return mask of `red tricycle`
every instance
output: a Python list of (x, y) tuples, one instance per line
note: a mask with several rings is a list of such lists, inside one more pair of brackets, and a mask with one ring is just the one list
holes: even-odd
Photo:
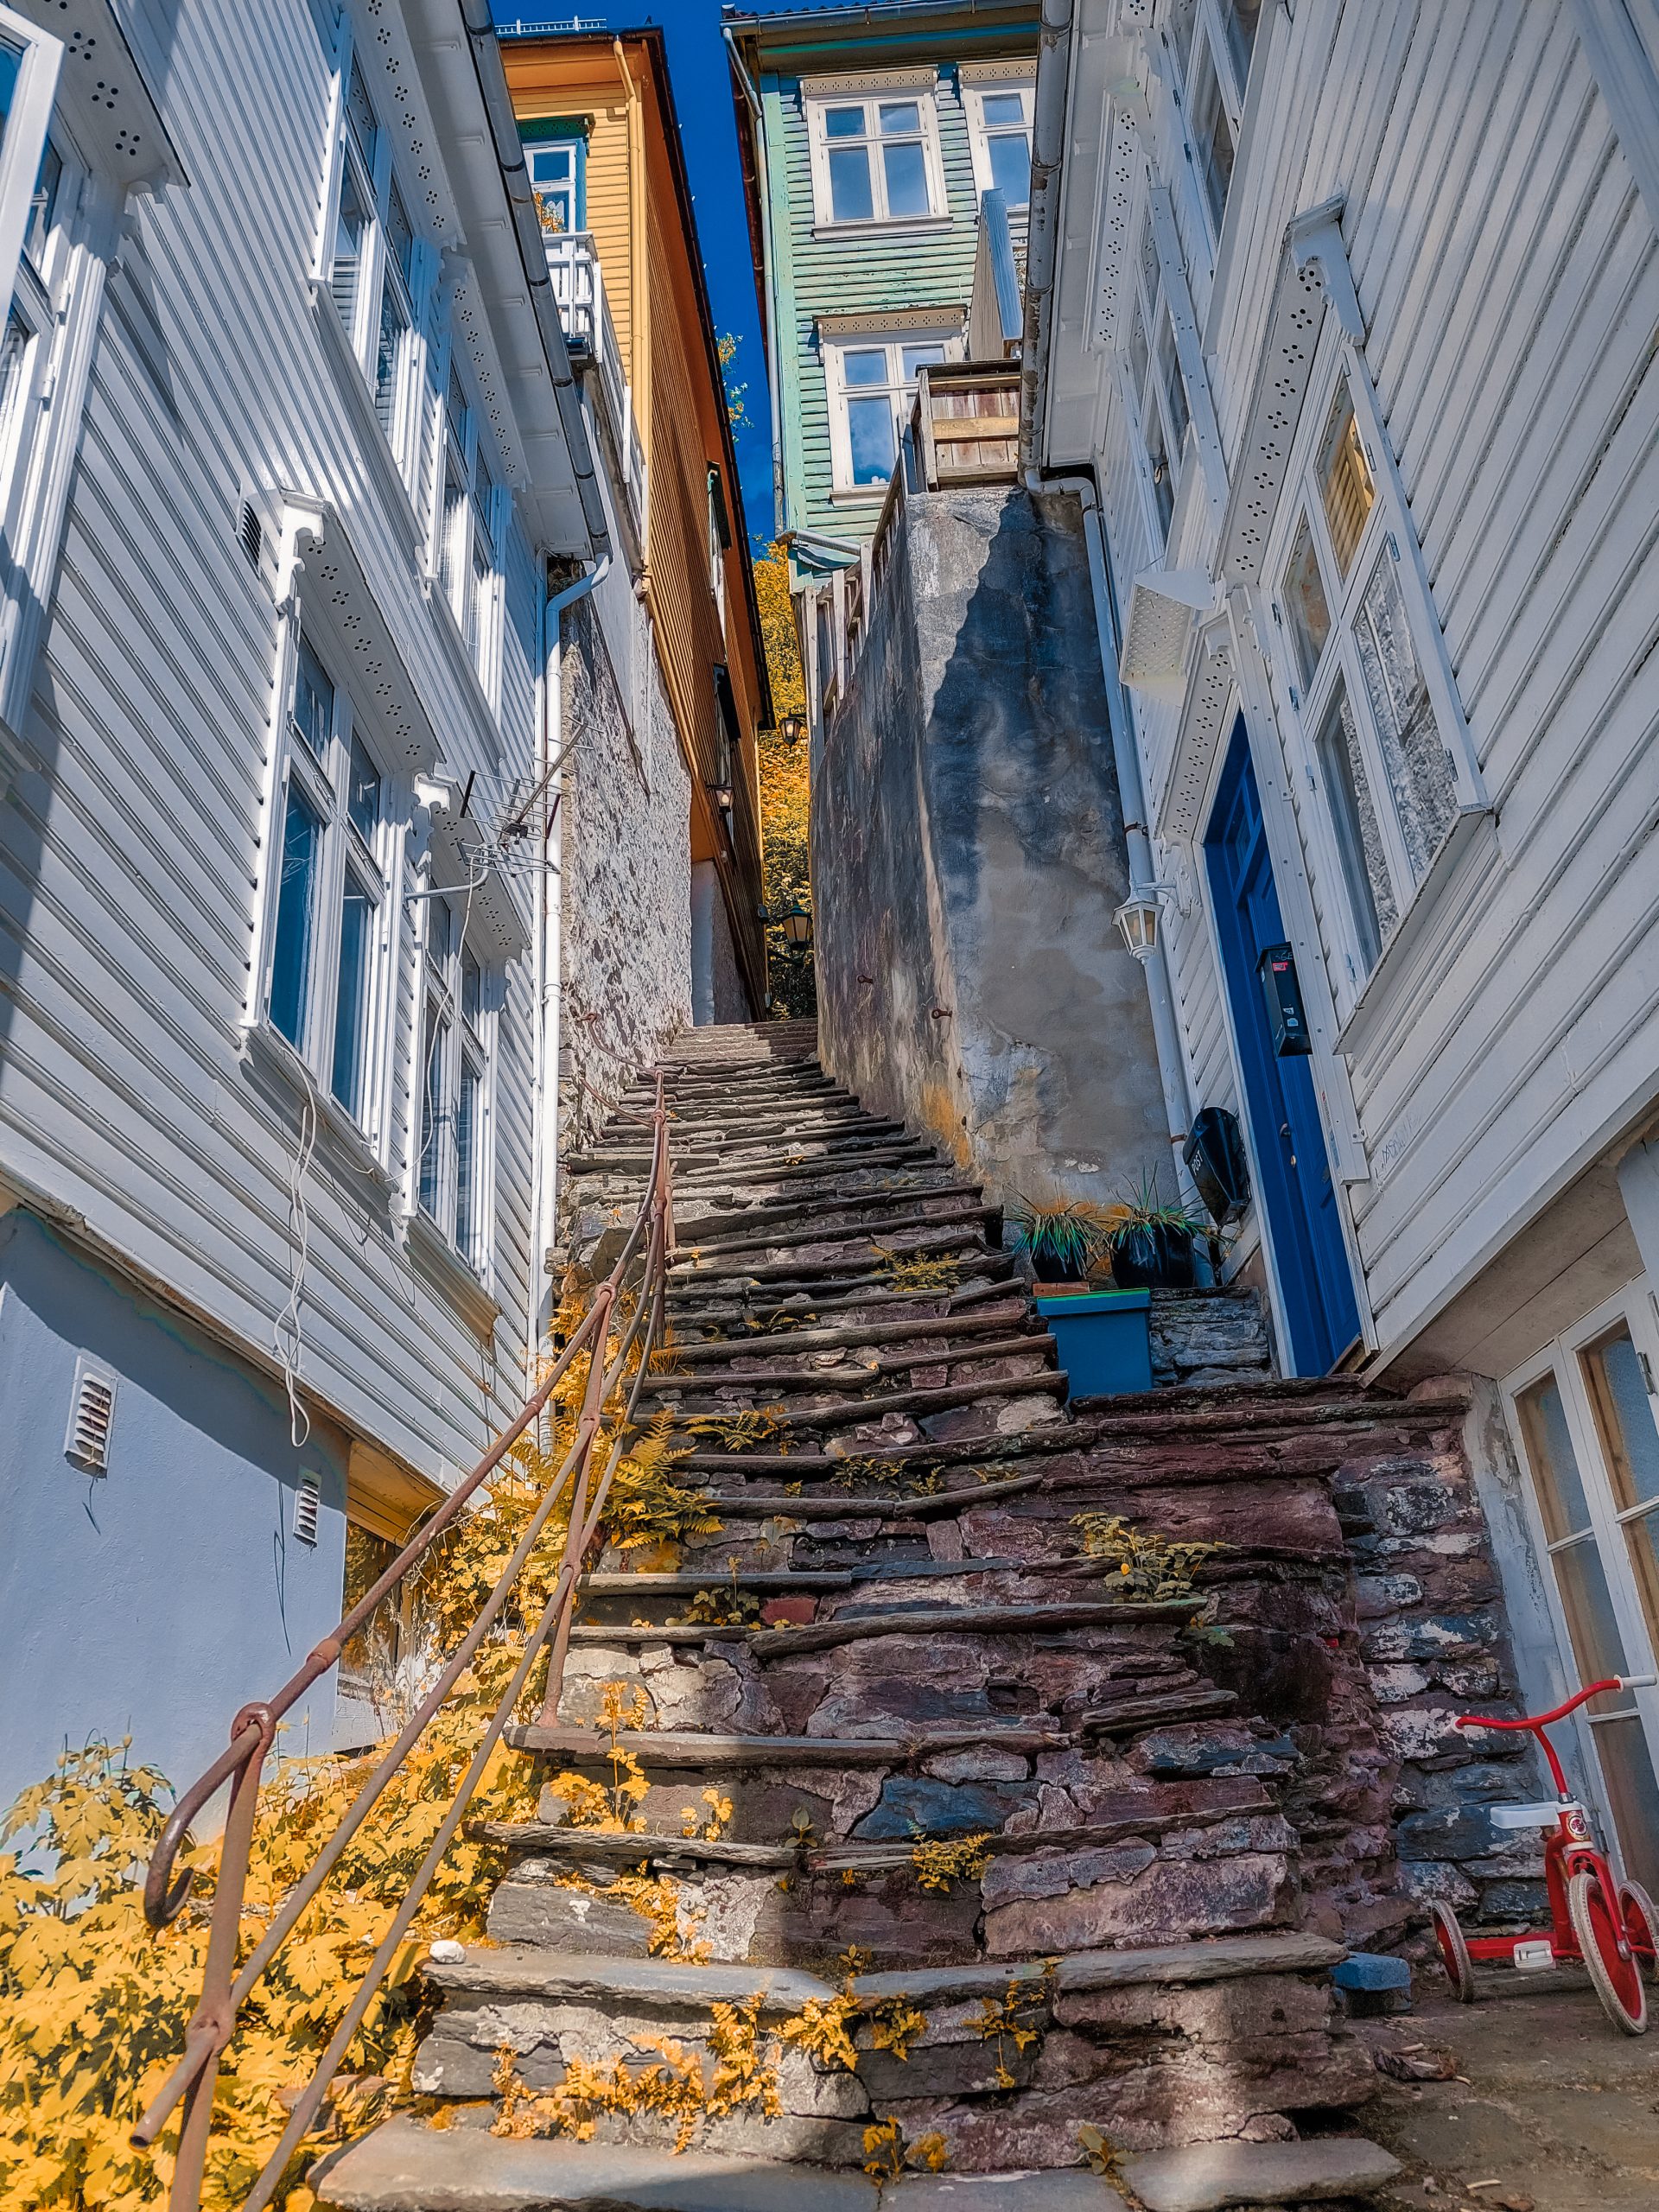
[(1546, 1729), (1604, 1691), (1655, 1685), (1656, 1677), (1650, 1674), (1598, 1681), (1546, 1714), (1511, 1720), (1467, 1714), (1454, 1720), (1456, 1728), (1531, 1732), (1537, 1737), (1558, 1793), (1555, 1802), (1493, 1806), (1492, 1822), (1498, 1828), (1548, 1827), (1543, 1858), (1552, 1926), (1548, 1932), (1466, 1939), (1452, 1909), (1439, 1901), (1431, 1906), (1442, 1961), (1458, 1999), (1469, 2004), (1477, 1996), (1472, 1961), (1504, 1961), (1522, 1972), (1548, 1970), (1562, 1962), (1583, 1963), (1607, 2015), (1622, 2031), (1633, 2036), (1645, 2032), (1648, 2022), (1645, 1979), (1659, 1972), (1659, 1911), (1644, 1889), (1634, 1880), (1618, 1883), (1595, 1845), (1588, 1812), (1573, 1796)]

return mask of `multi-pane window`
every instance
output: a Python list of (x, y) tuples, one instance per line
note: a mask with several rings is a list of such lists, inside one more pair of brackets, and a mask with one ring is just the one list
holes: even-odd
[(1262, 13), (1261, 0), (1175, 0), (1166, 22), (1166, 35), (1179, 62), (1185, 115), (1187, 150), (1216, 233), (1219, 233), (1231, 184), (1245, 98)]
[(892, 475), (913, 398), (919, 369), (944, 361), (948, 341), (942, 339), (874, 338), (848, 340), (825, 347), (830, 399), (835, 485), (839, 490), (886, 485)]
[(464, 938), (465, 910), (443, 894), (426, 898), (419, 1073), (419, 1141), (416, 1195), (419, 1207), (474, 1273), (483, 1274), (486, 1266), (489, 1210), (487, 1099), (488, 1032), (484, 969)]
[(965, 86), (964, 95), (969, 119), (976, 185), (980, 190), (995, 189), (1002, 193), (1010, 211), (1028, 206), (1032, 152), (1032, 123), (1034, 91), (1031, 85), (989, 83)]
[(1305, 473), (1274, 602), (1293, 677), (1289, 698), (1304, 734), (1310, 778), (1323, 790), (1328, 828), (1327, 859), (1340, 880), (1350, 926), (1348, 945), (1333, 945), (1356, 985), (1369, 973), (1457, 818), (1459, 800), (1455, 767), (1443, 740), (1413, 638), (1401, 576), (1397, 536), (1385, 526), (1374, 472), (1357, 423), (1346, 377), (1339, 378), (1310, 464)]
[(438, 569), (442, 588), (487, 695), (493, 696), (498, 633), (498, 555), (496, 541), (496, 486), (486, 454), (477, 410), (470, 404), (458, 368), (452, 360), (445, 398), (442, 498), (438, 519)]
[[(1646, 1283), (1640, 1280), (1554, 1344), (1506, 1387), (1518, 1431), (1564, 1664), (1575, 1685), (1650, 1670), (1659, 1640), (1659, 1428), (1651, 1381), (1659, 1351)], [(1658, 1694), (1613, 1690), (1601, 1694), (1587, 1707), (1583, 1726), (1627, 1869), (1644, 1883), (1659, 1880)]]
[(416, 235), (392, 168), (388, 135), (381, 125), (359, 64), (354, 56), (348, 64), (337, 184), (329, 232), (327, 282), (347, 340), (368, 378), (378, 416), (399, 463), (405, 463), (413, 438), (413, 354), (423, 306), (423, 273)]
[(707, 470), (708, 507), (708, 548), (710, 590), (722, 624), (724, 620), (726, 599), (726, 555), (731, 543), (731, 530), (720, 469), (711, 464)]
[(933, 100), (931, 93), (906, 92), (888, 98), (813, 100), (810, 104), (819, 221), (836, 224), (903, 220), (944, 213)]
[(1173, 327), (1148, 212), (1144, 213), (1132, 282), (1125, 357), (1135, 402), (1135, 413), (1143, 443), (1157, 528), (1154, 533), (1155, 548), (1160, 551), (1167, 537), (1191, 416), (1189, 401), (1177, 351)]
[(378, 1111), (392, 919), (387, 877), (390, 857), (384, 779), (346, 693), (336, 685), (314, 645), (302, 638), (296, 649), (279, 797), (280, 829), (265, 1000), (268, 1020), (302, 1058), (352, 1120), (372, 1135)]
[(582, 170), (584, 147), (579, 139), (528, 143), (524, 151), (543, 232), (556, 235), (582, 230), (586, 212), (582, 204)]

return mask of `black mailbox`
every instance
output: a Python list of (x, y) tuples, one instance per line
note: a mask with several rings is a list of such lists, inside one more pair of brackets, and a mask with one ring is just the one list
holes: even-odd
[(1262, 983), (1276, 1057), (1306, 1056), (1311, 1053), (1311, 1041), (1291, 946), (1285, 943), (1265, 947), (1259, 957), (1257, 971)]
[(1217, 1226), (1224, 1226), (1242, 1215), (1250, 1198), (1250, 1184), (1247, 1158), (1237, 1119), (1228, 1109), (1212, 1106), (1204, 1108), (1196, 1116), (1182, 1154), (1203, 1203)]

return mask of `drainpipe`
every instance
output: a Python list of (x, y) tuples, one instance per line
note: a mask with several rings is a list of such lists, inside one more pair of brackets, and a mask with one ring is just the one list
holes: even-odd
[[(544, 1265), (555, 1236), (558, 1154), (558, 1064), (560, 1047), (561, 912), (563, 822), (554, 812), (542, 869), (534, 964), (538, 1037), (535, 1080), (534, 1209), (527, 1312), (532, 1318), (528, 1355), (533, 1370), (538, 1345), (551, 1317), (553, 1292)], [(537, 783), (547, 782), (556, 810), (562, 790), (561, 766), (568, 747), (562, 747), (562, 616), (565, 609), (594, 590), (608, 572), (613, 557), (607, 550), (593, 568), (559, 592), (548, 594), (543, 605), (542, 709), (537, 739)]]
[[(1148, 831), (1139, 759), (1128, 706), (1120, 679), (1116, 615), (1104, 544), (1103, 520), (1093, 478), (1082, 474), (1045, 479), (1046, 488), (1073, 491), (1080, 500), (1115, 767), (1123, 816), (1132, 897), (1157, 880)], [(1181, 1154), (1190, 1128), (1191, 1097), (1161, 931), (1150, 957), (1143, 963), (1178, 1185), (1187, 1205), (1197, 1205), (1198, 1195)]]
[(1020, 457), (1029, 488), (1037, 489), (1037, 441), (1043, 428), (1050, 316), (1058, 254), (1071, 72), (1069, 50), (1072, 34), (1073, 0), (1043, 0), (1039, 31), (1039, 54), (1033, 120), (1033, 159), (1027, 246), (1025, 314), (1021, 345)]
[(760, 205), (765, 321), (762, 337), (766, 353), (771, 424), (771, 453), (774, 496), (774, 531), (781, 534), (786, 524), (779, 391), (779, 333), (772, 327), (774, 315), (772, 225), (761, 102), (735, 44), (732, 27), (724, 24), (722, 33), (735, 74), (753, 119), (758, 196)]

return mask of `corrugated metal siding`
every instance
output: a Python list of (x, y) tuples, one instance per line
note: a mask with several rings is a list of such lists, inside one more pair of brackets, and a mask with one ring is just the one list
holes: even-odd
[[(232, 536), (243, 486), (305, 488), (338, 504), (453, 762), (490, 772), (530, 761), (535, 706), (533, 575), (522, 537), (513, 540), (499, 738), (482, 729), (408, 553), (406, 534), (363, 443), (369, 426), (316, 322), (307, 284), (319, 209), (328, 96), (326, 63), (302, 0), (251, 15), (224, 5), (169, 16), (166, 113), (193, 184), (140, 205), (109, 286), (27, 741), (45, 764), (0, 811), (0, 924), (7, 936), (0, 1098), (5, 1156), (241, 1341), (267, 1346), (289, 1278), (289, 1176), (296, 1145), (296, 1099), (250, 1066), (237, 1050), (255, 902), (277, 613)], [(523, 1355), (528, 1245), (531, 1051), (528, 963), (512, 967), (495, 1063), (497, 1292), (505, 1313), (489, 1360), (443, 1287), (410, 1260), (389, 1195), (323, 1136), (306, 1183), (313, 1230), (302, 1313), (305, 1381), (385, 1446), (432, 1473), (470, 1458), (489, 1429), (491, 1397), (511, 1401)], [(412, 958), (400, 972), (394, 1169), (401, 1185), (409, 1142)]]

